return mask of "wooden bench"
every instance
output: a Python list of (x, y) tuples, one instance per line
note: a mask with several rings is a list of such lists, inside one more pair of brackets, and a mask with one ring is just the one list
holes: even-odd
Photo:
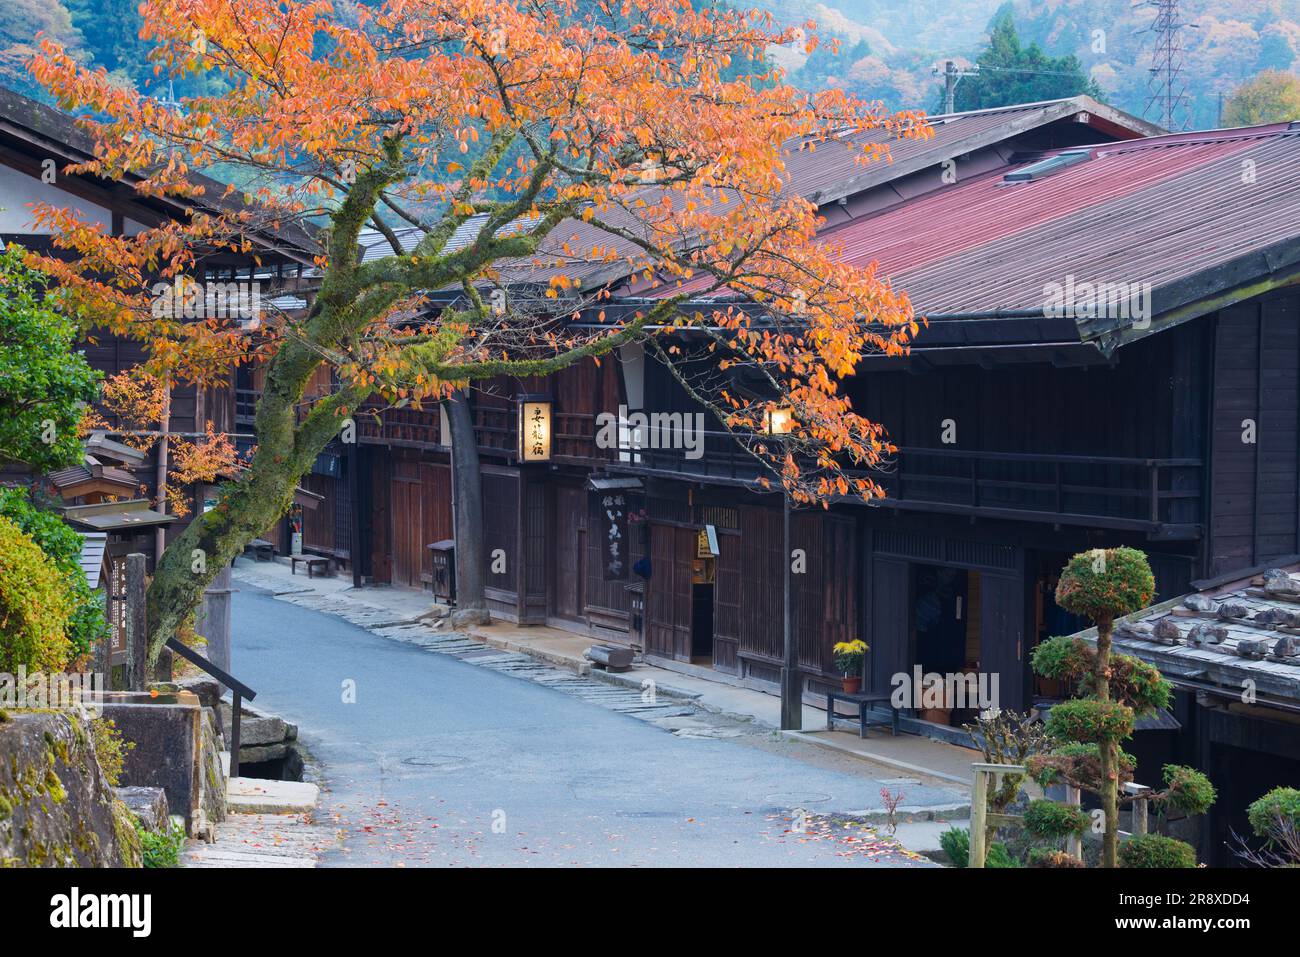
[[(826, 692), (827, 702), (827, 730), (832, 730), (836, 716), (834, 712), (835, 701), (857, 704), (858, 708), (859, 734), (861, 738), (865, 738), (868, 724), (891, 724), (892, 736), (898, 736), (900, 729), (900, 709), (890, 707), (891, 720), (871, 720), (871, 705), (881, 703), (889, 704), (892, 696), (887, 693), (873, 693), (865, 692), (851, 693), (833, 689)], [(842, 720), (852, 720), (852, 716), (840, 716)]]
[(312, 555), (328, 559), (335, 563), (340, 568), (346, 568), (350, 559), (350, 552), (346, 549), (335, 549), (310, 545), (305, 545), (303, 549), (304, 554)]
[(331, 570), (332, 559), (318, 555), (303, 554), (291, 556), (291, 574), (296, 574), (296, 568), (299, 563), (306, 564), (309, 579), (313, 577), (315, 569), (322, 568), (327, 572)]
[(245, 547), (245, 551), (253, 551), (256, 561), (271, 561), (274, 556), (274, 545), (270, 542), (266, 540), (258, 538), (253, 540)]

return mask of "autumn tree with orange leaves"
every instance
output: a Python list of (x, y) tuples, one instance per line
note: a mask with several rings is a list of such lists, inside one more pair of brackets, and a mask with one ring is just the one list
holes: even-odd
[[(231, 362), (262, 362), (266, 380), (255, 418), (256, 450), (236, 480), (226, 482), (215, 508), (198, 517), (162, 556), (148, 595), (151, 656), (191, 617), (215, 572), (289, 508), (296, 482), (366, 398), (432, 403), (479, 379), (547, 374), (640, 339), (672, 365), (674, 332), (693, 326), (722, 363), (751, 367), (773, 386), (764, 400), (745, 398), (724, 387), (694, 390), (797, 501), (880, 493), (868, 472), (890, 450), (878, 427), (856, 415), (837, 385), (867, 352), (901, 353), (916, 326), (906, 297), (816, 239), (816, 206), (785, 189), (784, 160), (795, 149), (855, 149), (866, 163), (886, 151), (842, 134), (882, 128), (901, 136), (929, 135), (921, 118), (853, 101), (837, 90), (809, 96), (766, 71), (764, 49), (804, 35), (774, 29), (765, 14), (693, 8), (687, 0), (532, 0), (398, 0), (337, 8), (324, 0), (145, 0), (144, 30), (159, 75), (219, 74), (227, 93), (171, 105), (119, 86), (46, 41), (32, 71), (66, 108), (80, 111), (98, 147), (83, 171), (118, 177), (132, 172), (138, 192), (192, 200), (192, 216), (115, 238), (60, 209), (38, 207), (36, 216), (58, 235), (59, 255), (39, 259), (95, 326), (144, 341), (150, 358), (140, 372), (172, 381), (222, 382)], [(319, 282), (305, 316), (265, 316), (255, 331), (230, 321), (180, 321), (153, 315), (151, 287), (193, 273), (214, 250), (256, 253), (253, 235), (290, 230), (312, 237)], [(605, 313), (610, 284), (631, 274), (657, 279), (668, 293), (641, 308)], [(793, 408), (799, 427), (780, 444), (761, 437), (763, 417), (777, 405)], [(687, 313), (679, 308), (686, 297), (741, 295), (764, 312), (727, 307)], [(388, 238), (390, 255), (361, 256), (357, 238), (367, 226)], [(304, 404), (305, 390), (323, 364), (331, 367), (334, 392)], [(198, 172), (240, 183), (217, 196)], [(467, 243), (447, 243), (470, 222), (479, 224)], [(526, 305), (514, 291), (540, 290)]]

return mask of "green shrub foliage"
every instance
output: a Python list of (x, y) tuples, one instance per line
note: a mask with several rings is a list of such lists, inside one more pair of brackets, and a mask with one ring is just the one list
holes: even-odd
[(1119, 854), (1121, 866), (1128, 868), (1196, 868), (1195, 848), (1185, 842), (1157, 834), (1136, 835), (1120, 845)]
[(180, 866), (180, 854), (185, 845), (186, 837), (184, 829), (177, 821), (170, 821), (165, 829), (158, 831), (149, 831), (136, 822), (142, 846), (142, 866), (146, 868), (175, 868)]
[(1046, 840), (1054, 840), (1073, 835), (1083, 835), (1090, 826), (1090, 817), (1081, 808), (1050, 800), (1035, 800), (1030, 803), (1023, 816), (1024, 827), (1034, 836)]
[(1188, 815), (1204, 814), (1212, 806), (1217, 796), (1217, 791), (1207, 776), (1198, 770), (1186, 766), (1164, 765), (1163, 778), (1166, 788), (1163, 803), (1172, 809)]
[(1280, 787), (1272, 790), (1249, 805), (1247, 809), (1248, 820), (1255, 834), (1268, 840), (1270, 844), (1276, 844), (1287, 827), (1300, 832), (1300, 790), (1294, 788)]
[[(1034, 755), (1026, 761), (1031, 777), (1043, 789), (1058, 783), (1068, 783), (1096, 793), (1100, 785), (1100, 756), (1098, 743), (1068, 742), (1044, 755)], [(1118, 750), (1118, 779), (1120, 785), (1131, 782), (1136, 769), (1136, 758), (1122, 750)]]
[[(966, 868), (969, 863), (970, 838), (968, 828), (953, 828), (940, 834), (940, 846), (955, 868)], [(985, 862), (986, 868), (1015, 868), (1020, 866), (1004, 845), (998, 842), (994, 842), (987, 847)]]
[(1075, 699), (1054, 705), (1051, 709), (1047, 723), (1048, 734), (1060, 740), (1091, 743), (1109, 740), (1121, 740), (1130, 736), (1134, 730), (1135, 716), (1132, 708), (1115, 701), (1104, 702), (1093, 699)]
[(1146, 607), (1151, 602), (1155, 587), (1154, 578), (1145, 554), (1134, 548), (1120, 547), (1094, 550), (1073, 556), (1063, 571), (1055, 593), (1056, 603), (1069, 612), (1085, 616), (1096, 622), (1108, 622)]
[(30, 672), (62, 671), (70, 660), (71, 649), (66, 633), (72, 609), (62, 573), (40, 548), (9, 519), (0, 516), (0, 671), (13, 674), (22, 666)]
[[(1128, 655), (1111, 653), (1109, 690), (1112, 699), (1133, 708), (1137, 716), (1168, 708), (1173, 688), (1154, 666)], [(1039, 644), (1032, 653), (1031, 660), (1034, 671), (1043, 676), (1079, 684), (1081, 692), (1085, 695), (1095, 694), (1095, 668), (1097, 653), (1094, 647), (1082, 639), (1070, 637), (1052, 637)]]
[(10, 519), (41, 548), (63, 574), (72, 606), (67, 633), (74, 659), (90, 652), (95, 644), (106, 637), (108, 629), (102, 596), (90, 588), (80, 564), (82, 537), (57, 514), (33, 504), (21, 489), (3, 487), (0, 491), (0, 515)]
[(19, 461), (42, 473), (76, 464), (84, 455), (78, 429), (86, 406), (97, 398), (99, 377), (76, 346), (81, 333), (76, 322), (58, 306), (59, 291), (47, 292), (48, 278), (25, 265), (23, 248), (13, 244), (0, 251), (0, 462)]

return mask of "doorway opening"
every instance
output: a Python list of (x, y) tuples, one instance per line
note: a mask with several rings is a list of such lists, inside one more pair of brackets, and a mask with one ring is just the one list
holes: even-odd
[(961, 676), (979, 674), (980, 635), (980, 574), (976, 571), (935, 565), (913, 564), (911, 578), (911, 642), (913, 673), (907, 677), (911, 685), (913, 706), (919, 719), (942, 725), (958, 727), (973, 720), (978, 710), (978, 702), (954, 695), (951, 690), (969, 688)]
[(697, 545), (697, 554), (693, 561), (691, 595), (692, 606), (691, 619), (691, 646), (690, 659), (692, 663), (708, 667), (713, 667), (714, 643), (714, 599), (716, 572), (716, 557), (706, 549), (701, 550)]

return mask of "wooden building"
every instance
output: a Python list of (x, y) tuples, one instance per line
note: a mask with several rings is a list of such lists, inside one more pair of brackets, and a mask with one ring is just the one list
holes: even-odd
[[(36, 251), (60, 255), (48, 234), (41, 232), (33, 221), (32, 206), (39, 203), (71, 208), (112, 235), (131, 235), (171, 219), (187, 217), (197, 204), (225, 202), (225, 185), (195, 174), (193, 180), (204, 187), (206, 199), (185, 200), (140, 195), (129, 182), (65, 173), (65, 167), (91, 158), (94, 143), (70, 115), (8, 90), (0, 89), (0, 244), (15, 243)], [(213, 254), (201, 263), (202, 278), (257, 282), (266, 301), (297, 285), (312, 256), (310, 237), (289, 227), (273, 235), (254, 234), (252, 238), (260, 263), (255, 264), (253, 254)], [(70, 503), (93, 504), (105, 496), (131, 499), (133, 491), (157, 503), (157, 448), (143, 458), (123, 463), (112, 448), (98, 460), (92, 448), (87, 463), (51, 477), (53, 488)], [(210, 423), (217, 432), (238, 433), (232, 367), (232, 384), (212, 387), (177, 382), (170, 391), (168, 432), (192, 437), (202, 434)], [(145, 357), (142, 343), (100, 331), (82, 349), (91, 366), (109, 377), (138, 365)], [(140, 535), (137, 544), (153, 561), (155, 544), (152, 536)], [(188, 518), (167, 524), (167, 538), (174, 538), (186, 526)], [(194, 489), (190, 516), (202, 510), (202, 489)], [(21, 481), (28, 477), (15, 473), (3, 476), (6, 480)]]
[[(673, 667), (702, 667), (763, 688), (776, 682), (781, 661), (781, 497), (757, 492), (743, 456), (726, 437), (710, 435), (700, 460), (670, 449), (602, 449), (596, 444), (597, 415), (617, 410), (694, 411), (667, 371), (630, 346), (613, 359), (566, 369), (543, 382), (494, 382), (475, 391), (474, 408), (483, 471), (489, 598), (494, 615), (521, 623), (549, 623), (605, 639), (635, 641), (652, 658)], [(910, 565), (919, 556), (964, 572), (961, 583), (945, 576), (943, 587), (964, 589), (970, 615), (980, 615), (956, 664), (983, 660), (1011, 667), (978, 647), (983, 624), (1022, 619), (1027, 591), (1038, 583), (1039, 556), (1027, 554), (1021, 526), (987, 521), (1026, 511), (1035, 523), (1047, 508), (1013, 502), (1000, 514), (993, 498), (978, 508), (978, 524), (958, 505), (926, 501), (926, 484), (907, 479), (887, 508), (799, 512), (793, 517), (794, 543), (806, 555), (807, 567), (793, 582), (800, 663), (813, 686), (836, 679), (830, 653), (833, 642), (886, 629), (907, 613)], [(953, 169), (961, 182), (1008, 169), (1047, 149), (1130, 140), (1159, 131), (1085, 98), (936, 118), (934, 138), (894, 144), (893, 163), (860, 167), (846, 150), (794, 154), (789, 165), (792, 187), (820, 202), (829, 231), (875, 219), (892, 209), (949, 192)], [(358, 493), (353, 506), (362, 541), (358, 572), (373, 581), (415, 587), (430, 578), (429, 544), (451, 535), (450, 449), (438, 409), (405, 409), (359, 418)], [(902, 368), (862, 377), (860, 403), (898, 430), (893, 412), (931, 395), (933, 381)], [(548, 396), (552, 416), (550, 458), (543, 464), (521, 462), (516, 447), (518, 398), (529, 395)], [(936, 463), (918, 458), (907, 463), (950, 491), (953, 469), (970, 467), (959, 455)], [(608, 284), (625, 298), (654, 295), (656, 290), (609, 277), (595, 264), (583, 281)], [(613, 523), (626, 549), (617, 575), (608, 564), (609, 502), (624, 512)], [(1141, 537), (1150, 524), (1123, 513), (1113, 521)], [(1111, 502), (1106, 497), (1078, 517), (1091, 523)], [(896, 667), (885, 648), (873, 658), (872, 668)], [(1007, 397), (1037, 385), (1031, 377), (1008, 387)], [(987, 387), (990, 416), (999, 403), (999, 385)], [(1088, 445), (1082, 440), (1056, 449), (1063, 456)], [(994, 451), (1002, 437), (989, 427), (985, 440)], [(1135, 465), (1124, 481), (1150, 481)], [(1066, 484), (1085, 481), (1068, 473), (1079, 465), (1066, 461)], [(1057, 551), (1064, 549), (1049, 530), (1041, 537)], [(1078, 363), (1109, 367), (1107, 357)]]

